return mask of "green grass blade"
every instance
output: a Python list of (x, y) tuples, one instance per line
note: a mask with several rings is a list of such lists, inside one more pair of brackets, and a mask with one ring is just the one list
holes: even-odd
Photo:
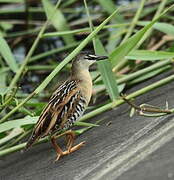
[(110, 14), (115, 10), (114, 7), (115, 9), (115, 5), (112, 0), (106, 0), (108, 1), (104, 0), (96, 0), (99, 2), (97, 3), (101, 3), (100, 4), (104, 9), (106, 11)]
[(173, 5), (167, 9), (159, 16), (150, 23), (143, 28), (134, 35), (131, 37), (124, 43), (118, 47), (111, 53), (110, 58), (112, 65), (114, 68), (128, 53), (132, 50), (133, 50), (142, 38), (147, 31), (152, 28), (153, 25), (166, 13), (174, 7), (174, 5)]
[(3, 144), (7, 143), (7, 142), (16, 137), (24, 132), (25, 131), (21, 128), (16, 128), (14, 129), (6, 136), (0, 139), (0, 146)]
[[(50, 37), (54, 37), (70, 34), (76, 34), (86, 32), (90, 32), (90, 28), (86, 27), (85, 28), (75, 29), (76, 30), (63, 31), (46, 33), (41, 37), (45, 38)], [(124, 28), (128, 26), (129, 24), (130, 23), (126, 23), (114, 24), (116, 23), (112, 24), (106, 25), (102, 28), (105, 29), (114, 28), (118, 28), (122, 27)], [(94, 26), (94, 30), (96, 27), (97, 26)]]
[[(118, 88), (115, 77), (112, 71), (112, 67), (110, 63), (110, 61), (106, 60), (102, 61), (97, 62), (99, 70), (101, 74), (102, 79), (104, 83), (108, 93), (112, 101), (116, 100), (116, 97), (117, 99), (119, 95)], [(103, 55), (107, 55), (107, 54), (101, 42), (98, 38), (95, 38), (94, 41), (94, 46), (96, 54)]]
[[(114, 0), (106, 0), (108, 1), (104, 0), (97, 0), (98, 2), (102, 7), (108, 14), (112, 14), (115, 10), (116, 6), (114, 2), (112, 1)], [(115, 20), (117, 20), (117, 22), (121, 22), (123, 19), (123, 17), (119, 14), (115, 16)]]
[[(124, 32), (124, 28), (119, 28), (115, 29), (112, 29), (112, 31), (110, 31), (110, 33), (108, 37), (107, 43), (105, 47), (105, 48), (109, 53), (112, 52), (117, 45), (120, 41), (121, 36), (117, 36), (114, 35), (120, 34), (118, 33)], [(109, 15), (115, 10), (116, 6), (116, 5), (113, 0), (96, 0), (101, 6)], [(118, 13), (119, 14), (115, 15), (111, 22), (118, 23), (124, 22), (124, 18), (123, 18), (122, 14)], [(115, 36), (115, 37), (113, 39), (113, 36)]]
[(7, 93), (8, 87), (6, 85), (7, 80), (7, 76), (8, 70), (7, 72), (5, 68), (1, 68), (0, 71), (0, 78), (1, 76), (0, 85), (0, 94), (1, 98), (0, 101), (0, 105), (3, 104), (3, 96)]
[[(70, 30), (68, 23), (67, 23), (65, 18), (62, 12), (58, 9), (57, 9), (54, 16), (51, 20), (52, 23), (55, 28), (59, 31), (65, 31)], [(45, 10), (48, 20), (50, 16), (51, 16), (54, 9), (54, 7), (49, 0), (42, 0), (42, 1), (44, 8), (44, 9)], [(67, 34), (69, 35), (63, 35), (63, 38), (66, 44), (72, 43), (76, 41), (75, 40), (72, 34)]]
[(85, 127), (87, 128), (83, 128), (76, 130), (75, 131), (76, 136), (77, 135), (81, 135), (82, 134), (91, 128), (93, 127)]
[(172, 66), (168, 65), (163, 67), (162, 67), (149, 72), (143, 75), (136, 78), (129, 82), (128, 81), (128, 85), (132, 85), (146, 80), (155, 76), (158, 74), (160, 74), (165, 71), (169, 70), (171, 67)]
[[(0, 133), (7, 131), (8, 131), (15, 128), (19, 128), (23, 126), (28, 125), (36, 124), (36, 123), (38, 120), (39, 116), (32, 117), (28, 116), (25, 117), (25, 118), (13, 120), (5, 122), (1, 124), (0, 125)], [(76, 124), (74, 125), (79, 126), (86, 126), (93, 127), (100, 126), (92, 123), (82, 122), (79, 121), (74, 123)]]
[(99, 125), (91, 123), (84, 122), (76, 121), (75, 124), (76, 126), (80, 126), (93, 127), (98, 127)]
[(130, 37), (134, 30), (137, 23), (138, 19), (140, 19), (140, 16), (143, 11), (143, 10), (146, 0), (141, 0), (140, 3), (140, 5), (136, 12), (135, 16), (134, 16), (130, 25), (128, 28), (128, 30), (126, 34), (121, 42), (121, 45), (123, 43)]
[(11, 2), (16, 3), (24, 3), (24, 0), (12, 0), (14, 1), (8, 0), (0, 0), (0, 3), (13, 3)]
[[(107, 60), (103, 60), (105, 61), (101, 61), (97, 62), (99, 70), (101, 74), (101, 76), (107, 90), (112, 101), (115, 101), (116, 99), (119, 95), (118, 88), (115, 78), (114, 74), (113, 74), (111, 65), (109, 61)], [(106, 55), (107, 53), (100, 40), (97, 36), (93, 38), (93, 44), (95, 51), (96, 54), (101, 55)], [(84, 2), (86, 10), (88, 16), (89, 26), (90, 24), (91, 33), (93, 30), (93, 24), (91, 19), (90, 16), (89, 10), (87, 6), (86, 0), (84, 0)]]
[(14, 72), (17, 72), (18, 68), (18, 66), (14, 57), (12, 53), (10, 48), (5, 40), (1, 35), (0, 33), (0, 53), (1, 55), (4, 59), (8, 65), (10, 69)]
[(47, 26), (54, 15), (55, 12), (59, 5), (61, 1), (62, 0), (58, 0), (52, 13), (50, 17), (43, 25), (39, 32), (39, 33), (33, 43), (26, 56), (21, 65), (19, 69), (11, 81), (11, 82), (8, 89), (9, 89), (9, 91), (13, 89), (20, 78), (23, 72), (24, 72), (24, 68), (25, 68), (27, 64), (34, 52), (40, 40), (40, 39), (42, 36)]
[[(174, 36), (174, 25), (162, 22), (157, 22), (159, 23), (155, 23), (153, 26), (153, 28), (162, 32), (169, 35)], [(139, 24), (137, 25), (141, 25), (144, 26), (148, 24), (149, 24), (150, 21), (142, 21), (137, 23)]]
[(26, 116), (25, 118), (13, 120), (5, 122), (1, 124), (0, 125), (0, 133), (7, 131), (14, 128), (20, 127), (24, 125), (35, 124), (37, 122), (38, 118), (38, 117), (39, 116), (35, 117)]
[(63, 52), (75, 47), (79, 44), (80, 44), (80, 42), (77, 42), (73, 43), (66, 45), (62, 47), (57, 47), (59, 48), (52, 49), (48, 51), (46, 51), (42, 53), (36, 55), (32, 57), (31, 56), (30, 62), (34, 62), (40, 60), (42, 58), (44, 58), (53, 54), (60, 53), (58, 52)]
[(174, 52), (157, 51), (144, 50), (134, 50), (130, 52), (126, 57), (126, 58), (131, 60), (135, 60), (139, 59), (137, 60), (150, 61), (154, 61), (158, 60), (169, 59), (174, 57)]

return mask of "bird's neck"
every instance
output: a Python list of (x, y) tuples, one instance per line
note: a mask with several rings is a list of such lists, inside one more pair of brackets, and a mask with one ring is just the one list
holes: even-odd
[(79, 87), (83, 96), (84, 96), (87, 101), (87, 105), (89, 102), (91, 97), (92, 91), (92, 79), (88, 68), (83, 69), (77, 66), (73, 66), (75, 67), (72, 67), (72, 71), (71, 78), (79, 81)]

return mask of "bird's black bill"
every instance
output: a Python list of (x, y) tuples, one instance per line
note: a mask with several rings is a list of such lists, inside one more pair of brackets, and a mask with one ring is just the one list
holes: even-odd
[(85, 56), (85, 59), (89, 60), (93, 60), (95, 61), (107, 59), (109, 58), (106, 56), (101, 56), (89, 54)]
[(108, 59), (108, 56), (96, 56), (96, 59), (97, 61), (100, 60)]

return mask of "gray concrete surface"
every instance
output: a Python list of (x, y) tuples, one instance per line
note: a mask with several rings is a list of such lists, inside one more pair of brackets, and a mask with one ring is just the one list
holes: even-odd
[[(0, 159), (0, 180), (36, 180), (40, 179), (45, 180), (59, 180), (98, 179), (142, 180), (146, 179), (151, 180), (157, 179), (161, 180), (173, 178), (174, 168), (173, 146), (172, 133), (169, 139), (160, 144), (159, 148), (155, 149), (158, 145), (153, 147), (153, 151), (149, 154), (144, 151), (151, 150), (154, 143), (160, 141), (161, 135), (151, 143), (148, 142), (156, 135), (155, 133), (161, 132), (165, 129), (168, 134), (168, 130), (162, 127), (168, 128), (168, 123), (172, 126), (173, 115), (161, 119), (159, 118), (149, 118), (136, 115), (131, 118), (129, 116), (129, 108), (126, 103), (118, 108), (104, 113), (93, 119), (91, 121), (102, 118), (106, 118), (99, 127), (93, 128), (77, 138), (76, 143), (82, 141), (86, 141), (86, 146), (74, 153), (65, 157), (61, 158), (58, 162), (54, 163), (55, 155), (54, 151), (49, 143), (42, 144), (34, 147), (25, 153), (17, 152)], [(165, 107), (165, 101), (169, 101), (169, 107), (174, 107), (174, 82), (154, 90), (151, 92), (137, 98), (136, 101), (138, 104), (145, 103)], [(169, 73), (164, 74), (147, 81), (129, 90), (129, 93), (146, 85), (156, 81), (168, 75)], [(100, 178), (96, 176), (101, 174), (111, 167), (112, 171), (110, 170)], [(141, 154), (135, 154), (141, 151), (145, 155), (144, 158), (136, 158)], [(112, 172), (117, 172), (114, 170), (118, 171), (119, 176), (112, 176)], [(147, 145), (143, 150), (142, 146), (143, 142), (147, 142)], [(106, 125), (108, 121), (112, 122), (110, 126)], [(63, 141), (59, 140), (61, 146)], [(136, 152), (132, 150), (140, 150)], [(130, 158), (126, 156), (130, 154)], [(141, 149), (139, 149), (141, 143)], [(135, 152), (132, 155), (131, 152)]]
[(128, 171), (119, 178), (117, 179), (122, 180), (128, 180), (132, 179), (145, 180), (173, 180), (174, 178), (174, 160), (173, 156), (174, 152), (174, 141), (170, 141), (162, 147), (153, 153), (143, 161), (138, 164), (133, 168)]

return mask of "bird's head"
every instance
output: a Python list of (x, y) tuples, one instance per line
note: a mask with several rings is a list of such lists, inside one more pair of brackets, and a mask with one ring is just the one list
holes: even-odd
[(73, 62), (73, 66), (80, 66), (82, 68), (90, 68), (88, 67), (97, 61), (103, 60), (109, 58), (106, 56), (101, 56), (87, 53), (83, 52), (82, 53), (81, 52)]

